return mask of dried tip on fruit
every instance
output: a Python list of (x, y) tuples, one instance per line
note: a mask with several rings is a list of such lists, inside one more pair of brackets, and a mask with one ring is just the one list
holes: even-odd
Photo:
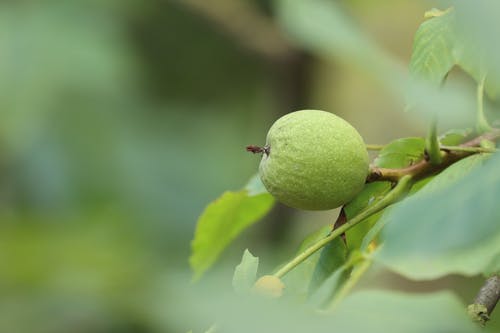
[(263, 148), (258, 146), (252, 145), (250, 145), (246, 147), (246, 151), (251, 152), (255, 154), (257, 153), (261, 153), (263, 152)]
[(254, 154), (259, 153), (264, 153), (269, 156), (270, 148), (269, 146), (260, 147), (255, 145), (250, 145), (246, 147), (246, 151), (251, 152)]
[(279, 278), (272, 275), (264, 275), (256, 281), (253, 287), (253, 291), (257, 294), (272, 298), (278, 298), (282, 296), (285, 285)]

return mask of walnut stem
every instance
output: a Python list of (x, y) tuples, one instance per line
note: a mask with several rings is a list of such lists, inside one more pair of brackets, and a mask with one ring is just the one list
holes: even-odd
[(477, 137), (458, 146), (466, 149), (451, 150), (447, 147), (441, 148), (443, 153), (442, 159), (439, 164), (433, 164), (425, 159), (413, 165), (403, 168), (395, 169), (387, 168), (371, 167), (370, 172), (367, 178), (367, 182), (380, 181), (388, 180), (387, 181), (395, 182), (400, 179), (405, 175), (409, 175), (416, 179), (422, 178), (428, 175), (442, 170), (457, 161), (480, 151), (471, 151), (466, 148), (479, 146), (483, 140), (495, 141), (500, 138), (500, 129), (493, 129), (493, 130)]

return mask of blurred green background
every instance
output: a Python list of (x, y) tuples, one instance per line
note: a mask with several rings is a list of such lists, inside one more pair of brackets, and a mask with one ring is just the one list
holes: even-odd
[[(329, 110), (349, 120), (369, 143), (384, 143), (401, 136), (424, 135), (424, 124), (402, 113), (404, 105), (394, 100), (369, 76), (351, 65), (311, 54), (294, 45), (273, 17), (273, 3), (268, 1), (72, 0), (23, 1), (1, 1), (0, 6), (0, 294), (0, 331), (5, 332), (171, 332), (164, 304), (179, 280), (189, 282), (187, 258), (196, 220), (206, 204), (225, 190), (238, 189), (256, 172), (259, 158), (244, 151), (247, 144), (263, 144), (267, 130), (278, 116), (294, 110), (308, 108)], [(404, 67), (410, 60), (413, 35), (430, 3), (407, 0), (363, 1), (344, 1), (345, 10), (371, 39), (394, 55)], [(254, 254), (270, 258), (269, 249), (277, 249), (276, 258), (262, 263), (271, 266), (290, 255), (306, 232), (333, 220), (336, 212), (300, 213), (279, 205), (265, 221), (248, 232), (221, 258), (234, 268), (245, 247), (251, 247)]]

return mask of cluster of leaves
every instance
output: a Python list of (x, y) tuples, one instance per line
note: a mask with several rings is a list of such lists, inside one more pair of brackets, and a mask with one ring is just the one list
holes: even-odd
[[(500, 270), (500, 210), (496, 201), (500, 194), (500, 154), (476, 153), (463, 158), (435, 173), (415, 180), (404, 199), (368, 217), (345, 232), (345, 242), (340, 238), (334, 239), (321, 249), (306, 258), (284, 276), (285, 298), (299, 300), (314, 309), (320, 309), (329, 315), (314, 319), (316, 328), (336, 326), (339, 330), (359, 331), (393, 329), (407, 332), (436, 331), (475, 332), (477, 328), (466, 317), (464, 304), (454, 295), (446, 292), (422, 295), (401, 294), (387, 291), (365, 291), (347, 295), (370, 266), (378, 265), (416, 281), (435, 279), (452, 274), (468, 276), (497, 274)], [(429, 103), (449, 108), (446, 97), (438, 97), (441, 85), (452, 68), (457, 65), (476, 80), (478, 86), (477, 135), (490, 129), (482, 110), (483, 88), (492, 99), (497, 96), (499, 77), (483, 48), (472, 45), (457, 23), (467, 5), (460, 7), (456, 9), (450, 7), (447, 11), (432, 10), (425, 14), (428, 18), (417, 31), (409, 70), (415, 83), (411, 103), (419, 99), (419, 86), (423, 81)], [(314, 51), (357, 60), (361, 49), (367, 51), (361, 63), (376, 75), (392, 66), (380, 50), (353, 28), (329, 1), (297, 2), (284, 0), (278, 2), (282, 23), (296, 40)], [(275, 201), (254, 178), (242, 191), (227, 192), (208, 206), (200, 218), (192, 245), (191, 265), (197, 279), (213, 264), (224, 248), (244, 230), (256, 222), (270, 210)], [(413, 137), (395, 140), (384, 147), (372, 164), (379, 168), (403, 169), (425, 160), (426, 142), (424, 138)], [(392, 191), (395, 184), (388, 181), (377, 181), (368, 184), (343, 210), (348, 221), (378, 203)], [(242, 261), (235, 271), (233, 286), (240, 293), (251, 293), (258, 272), (258, 259), (245, 250)], [(442, 146), (457, 146), (469, 138), (470, 130), (451, 130), (435, 140)], [(329, 234), (332, 226), (326, 226), (305, 239), (299, 249), (299, 254)], [(311, 327), (310, 318), (297, 313), (302, 320), (298, 326), (286, 327), (287, 331), (302, 331)], [(250, 324), (254, 332), (257, 324), (236, 314), (227, 323), (226, 329), (237, 319)], [(283, 312), (259, 308), (260, 315), (269, 310), (275, 317), (284, 316)], [(262, 323), (263, 328), (277, 331), (284, 328), (268, 324), (273, 321)], [(370, 313), (366, 321), (357, 321), (355, 313)], [(398, 84), (400, 78), (393, 76), (390, 85)]]

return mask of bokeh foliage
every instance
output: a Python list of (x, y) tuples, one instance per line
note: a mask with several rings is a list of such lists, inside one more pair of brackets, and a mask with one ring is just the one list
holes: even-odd
[[(403, 298), (398, 294), (367, 292), (346, 300), (346, 307), (332, 321), (316, 322), (304, 312), (271, 307), (244, 303), (236, 309), (234, 295), (225, 293), (231, 287), (230, 274), (215, 272), (212, 278), (227, 283), (212, 285), (208, 279), (196, 287), (189, 285), (191, 277), (186, 273), (190, 242), (196, 222), (206, 203), (227, 189), (236, 190), (254, 174), (258, 160), (246, 155), (243, 146), (263, 139), (265, 131), (278, 114), (317, 103), (311, 97), (294, 104), (286, 100), (291, 93), (282, 89), (290, 83), (288, 65), (301, 58), (332, 59), (348, 67), (353, 66), (386, 89), (394, 100), (405, 100), (404, 74), (407, 66), (388, 54), (373, 38), (368, 36), (330, 1), (247, 1), (280, 31), (287, 44), (283, 64), (250, 49), (226, 29), (180, 1), (57, 0), (39, 1), (1, 1), (0, 6), (0, 253), (0, 330), (8, 332), (139, 332), (204, 331), (219, 319), (231, 331), (256, 331), (250, 324), (278, 330), (285, 327), (288, 332), (337, 326), (340, 330), (355, 321), (360, 330), (386, 329), (384, 321), (402, 317), (395, 327), (411, 323), (415, 331), (430, 330), (420, 318), (460, 318), (461, 300), (448, 293)], [(490, 11), (466, 3), (456, 13), (471, 40), (487, 45), (488, 55), (498, 52), (497, 45), (489, 42), (497, 36), (497, 4)], [(417, 119), (426, 118), (428, 110), (453, 110), (452, 118), (459, 118), (470, 105), (465, 95), (452, 90), (447, 96), (431, 96), (421, 102)], [(322, 281), (332, 270), (325, 261), (324, 271), (313, 265), (299, 273)], [(443, 330), (470, 331), (467, 322), (461, 319), (441, 322)], [(320, 92), (303, 89), (306, 96), (334, 94), (330, 85)], [(497, 57), (486, 57), (485, 64), (495, 74), (498, 70)], [(368, 1), (357, 1), (350, 7), (353, 11), (374, 6)], [(356, 321), (354, 310), (370, 313), (370, 321)], [(475, 24), (485, 21), (494, 28), (486, 31)], [(245, 316), (245, 310), (258, 312), (259, 318)], [(313, 287), (299, 279), (302, 292)], [(314, 79), (302, 79), (302, 85), (313, 85)], [(258, 238), (253, 244), (273, 246)], [(239, 246), (235, 257), (239, 258), (244, 247)], [(335, 287), (343, 277), (329, 282)], [(359, 94), (361, 89), (353, 88), (351, 93)], [(213, 5), (224, 7), (224, 0)], [(415, 94), (427, 93), (424, 87)], [(381, 253), (382, 261), (391, 259)], [(240, 22), (238, 14), (231, 19)]]
[(244, 160), (242, 148), (265, 124), (272, 103), (267, 87), (270, 83), (263, 64), (212, 28), (202, 19), (179, 4), (161, 1), (7, 1), (0, 3), (0, 155), (1, 259), (0, 285), (2, 296), (0, 330), (14, 332), (64, 332), (71, 330), (86, 332), (133, 332), (169, 331), (169, 323), (150, 318), (155, 310), (156, 290), (175, 288), (175, 283), (164, 277), (179, 269), (186, 269), (189, 244), (195, 222), (205, 202), (224, 189), (233, 187), (252, 173), (253, 165)]

